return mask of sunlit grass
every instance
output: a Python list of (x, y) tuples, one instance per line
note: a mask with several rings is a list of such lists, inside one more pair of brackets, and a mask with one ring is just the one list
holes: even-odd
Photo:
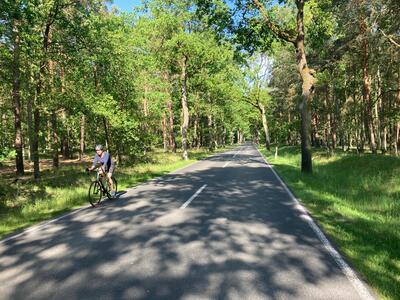
[(275, 160), (273, 153), (262, 150), (263, 153), (289, 186), (310, 211), (318, 222), (339, 247), (341, 251), (383, 299), (399, 299), (400, 295), (400, 159), (395, 157), (367, 154), (361, 155), (339, 152), (330, 158), (324, 151), (314, 151), (313, 162), (314, 171), (312, 175), (301, 174), (299, 149), (295, 147), (284, 147), (279, 150), (278, 156)]
[[(88, 165), (84, 163), (64, 166), (55, 171), (48, 170), (42, 173), (42, 178), (38, 181), (31, 180), (12, 183), (3, 180), (0, 184), (0, 238), (19, 229), (21, 229), (41, 221), (49, 219), (69, 210), (88, 204), (87, 195), (87, 191), (92, 177), (87, 175), (83, 169)], [(136, 185), (149, 179), (166, 174), (172, 171), (190, 164), (211, 154), (210, 152), (203, 150), (193, 151), (190, 152), (189, 160), (185, 161), (181, 159), (181, 153), (171, 153), (160, 151), (154, 151), (149, 154), (149, 162), (137, 164), (133, 166), (117, 167), (115, 174), (118, 181), (118, 189), (122, 190)]]

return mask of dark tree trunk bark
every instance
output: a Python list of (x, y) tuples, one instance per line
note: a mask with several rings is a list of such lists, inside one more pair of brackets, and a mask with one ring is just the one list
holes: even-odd
[[(68, 125), (65, 126), (67, 127), (61, 138), (61, 151), (63, 159), (69, 159), (70, 157), (69, 137), (69, 130)], [(62, 119), (64, 124), (67, 124), (67, 115), (65, 110), (63, 110), (61, 114)]]
[(208, 121), (207, 125), (208, 129), (209, 143), (208, 147), (210, 151), (213, 151), (214, 149), (214, 144), (215, 146), (214, 139), (213, 121), (212, 114), (208, 115)]
[(167, 119), (166, 112), (164, 112), (163, 117), (163, 143), (164, 151), (166, 152), (168, 148), (167, 131)]
[(194, 131), (193, 136), (194, 134), (193, 143), (193, 147), (198, 148), (199, 142), (198, 133), (198, 129), (199, 125), (198, 127), (199, 120), (197, 112), (194, 118)]
[(107, 121), (105, 117), (102, 117), (103, 124), (104, 128), (105, 135), (106, 147), (107, 151), (110, 151), (111, 144), (110, 143), (109, 134), (108, 130)]
[(16, 170), (17, 176), (21, 176), (24, 175), (23, 147), (23, 142), (22, 127), (21, 116), (22, 112), (21, 108), (20, 87), (20, 38), (18, 30), (14, 20), (13, 29), (14, 33), (13, 42), (14, 49), (13, 50), (13, 90), (12, 94), (14, 106), (14, 124), (15, 132)]
[(86, 115), (82, 114), (80, 120), (80, 145), (79, 160), (82, 160), (85, 150), (85, 116)]
[(36, 88), (36, 103), (34, 103), (34, 113), (33, 111), (34, 125), (33, 140), (32, 144), (33, 148), (32, 152), (33, 156), (34, 170), (34, 178), (37, 179), (40, 177), (39, 152), (39, 142), (40, 120), (40, 112), (39, 110), (41, 94), (43, 86), (43, 79), (46, 73), (47, 57), (51, 32), (51, 26), (54, 22), (53, 18), (54, 18), (58, 10), (58, 4), (56, 4), (55, 11), (53, 16), (48, 18), (44, 32), (43, 41), (43, 52), (45, 57), (41, 60), (39, 70), (37, 83)]
[[(34, 167), (34, 178), (37, 179), (40, 177), (39, 153), (39, 142), (40, 120), (40, 116), (39, 107), (38, 103), (36, 103), (33, 114), (34, 123), (33, 126), (34, 129), (33, 134), (33, 139), (32, 144), (33, 148), (32, 151)], [(37, 88), (37, 95), (38, 95), (36, 99), (38, 100), (41, 90), (41, 82), (39, 82)], [(41, 81), (40, 78), (39, 81)]]
[[(371, 96), (371, 81), (369, 73), (369, 43), (367, 35), (367, 26), (364, 14), (360, 15), (360, 33), (363, 39), (362, 42), (362, 59), (363, 81), (363, 99), (365, 107), (365, 130), (367, 134), (370, 146), (371, 151), (375, 154), (377, 153), (377, 149), (375, 139), (375, 132), (373, 124), (373, 112), (372, 114), (373, 102)], [(359, 5), (361, 6), (365, 5), (364, 1), (360, 1)]]
[(172, 101), (170, 98), (167, 103), (169, 115), (169, 144), (171, 148), (172, 152), (176, 153), (176, 145), (174, 131), (174, 127), (173, 112)]
[(51, 122), (53, 137), (52, 143), (53, 161), (53, 167), (58, 168), (59, 166), (59, 151), (58, 153), (59, 145), (58, 129), (57, 122), (57, 116), (55, 112), (52, 112), (51, 117)]
[(304, 25), (304, 4), (305, 0), (296, 0), (295, 2), (297, 9), (297, 37), (295, 38), (289, 33), (280, 29), (280, 27), (271, 21), (262, 3), (258, 0), (252, 0), (259, 10), (265, 22), (265, 25), (282, 40), (292, 43), (295, 47), (296, 51), (296, 57), (298, 70), (302, 79), (302, 99), (299, 108), (300, 108), (301, 122), (301, 155), (302, 153), (301, 168), (302, 172), (312, 173), (311, 134), (311, 122), (310, 103), (314, 90), (315, 79), (312, 70), (308, 69), (304, 41), (305, 36)]
[[(29, 96), (27, 103), (27, 125), (28, 129), (29, 147), (29, 159), (32, 163), (33, 159), (33, 112), (33, 107), (32, 109), (33, 103), (37, 102), (36, 101), (36, 89), (33, 94)], [(34, 81), (33, 78), (32, 81)]]
[(297, 11), (297, 30), (296, 49), (297, 67), (302, 79), (302, 99), (300, 104), (301, 122), (301, 154), (302, 158), (301, 163), (301, 172), (312, 173), (312, 159), (310, 135), (311, 131), (311, 122), (310, 103), (314, 90), (315, 79), (310, 69), (308, 68), (305, 50), (304, 39), (305, 34), (304, 29), (304, 0), (296, 0)]

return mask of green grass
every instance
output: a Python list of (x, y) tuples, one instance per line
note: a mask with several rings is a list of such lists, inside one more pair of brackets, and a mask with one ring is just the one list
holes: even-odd
[[(88, 176), (83, 170), (89, 163), (73, 164), (62, 167), (57, 170), (47, 170), (42, 172), (40, 180), (25, 180), (12, 183), (11, 179), (6, 179), (3, 177), (0, 183), (0, 238), (17, 230), (22, 229), (38, 222), (50, 219), (60, 214), (78, 207), (88, 204), (87, 195), (87, 191), (92, 177)], [(189, 155), (190, 159), (186, 161), (181, 160), (181, 153), (165, 153), (161, 151), (154, 151), (149, 154), (149, 162), (145, 163), (141, 163), (131, 167), (117, 167), (115, 174), (118, 181), (118, 189), (123, 190), (129, 187), (134, 186), (151, 178), (163, 175), (177, 169), (192, 163), (211, 154), (206, 151), (196, 151), (192, 150)]]
[(329, 158), (324, 151), (315, 151), (313, 155), (314, 174), (300, 174), (300, 150), (296, 147), (281, 147), (276, 160), (273, 153), (262, 149), (262, 153), (275, 168), (294, 193), (310, 211), (315, 219), (324, 229), (355, 268), (383, 299), (400, 299), (400, 158), (388, 156), (367, 154), (359, 155), (340, 152)]

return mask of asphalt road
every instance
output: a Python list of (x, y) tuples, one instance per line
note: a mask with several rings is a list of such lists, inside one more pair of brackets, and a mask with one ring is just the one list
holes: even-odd
[(249, 144), (198, 162), (188, 167), (131, 189), (114, 201), (106, 201), (100, 207), (82, 209), (46, 224), (33, 227), (20, 235), (0, 241), (0, 299), (241, 299), (374, 299), (367, 292), (357, 289), (357, 282), (350, 281), (310, 225), (291, 197), (254, 147)]

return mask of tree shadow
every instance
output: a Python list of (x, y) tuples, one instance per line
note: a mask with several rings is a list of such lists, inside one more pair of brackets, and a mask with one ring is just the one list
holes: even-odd
[(400, 272), (400, 230), (400, 210), (399, 193), (393, 186), (400, 171), (400, 161), (397, 157), (379, 156), (370, 154), (356, 155), (358, 154), (340, 156), (336, 159), (323, 164), (316, 164), (313, 175), (299, 174), (299, 169), (289, 165), (281, 164), (275, 164), (281, 174), (296, 191), (296, 195), (311, 209), (313, 213), (329, 232), (334, 241), (344, 249), (344, 254), (368, 280), (373, 285), (384, 295), (400, 295), (400, 280), (398, 276)]
[[(80, 211), (0, 244), (0, 280), (6, 284), (0, 285), (0, 293), (4, 299), (47, 299), (52, 298), (83, 299), (243, 299), (354, 299), (355, 293), (332, 258), (328, 255), (311, 229), (300, 217), (300, 213), (272, 173), (263, 166), (262, 158), (254, 159), (254, 155), (241, 154), (236, 166), (223, 167), (227, 160), (226, 154), (210, 158), (195, 172), (170, 174), (128, 190), (115, 201), (105, 201), (99, 208)], [(204, 184), (208, 185), (186, 209), (178, 208)]]

